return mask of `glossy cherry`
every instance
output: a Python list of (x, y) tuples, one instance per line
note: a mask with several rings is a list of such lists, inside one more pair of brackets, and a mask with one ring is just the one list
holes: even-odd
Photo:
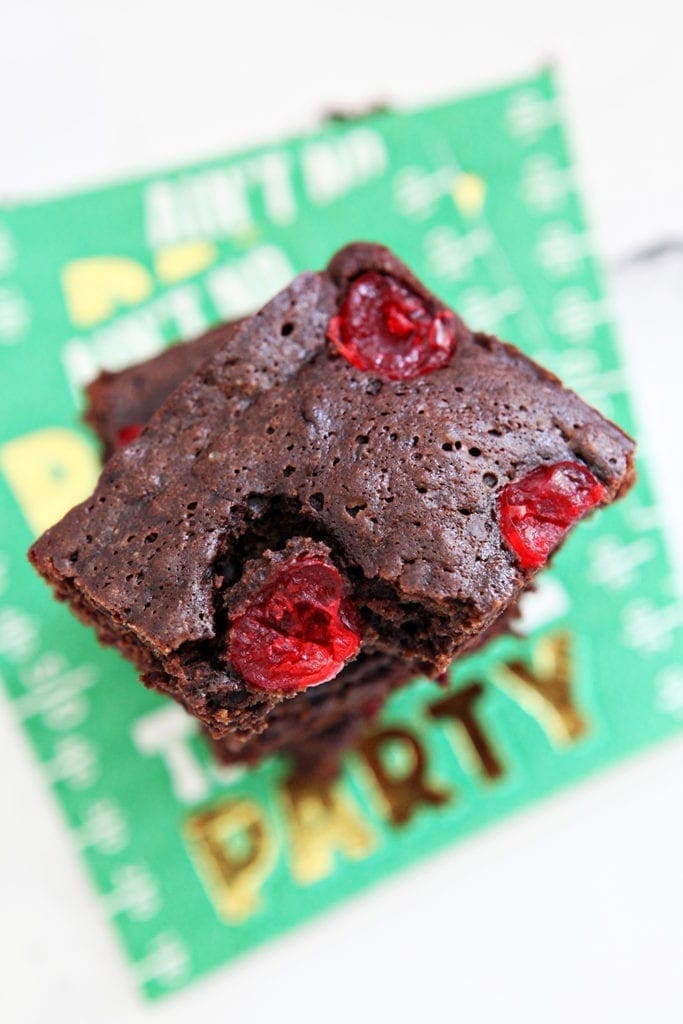
[(356, 655), (360, 647), (361, 636), (359, 619), (355, 607), (345, 595), (345, 580), (335, 566), (323, 556), (297, 555), (279, 564), (262, 590), (252, 597), (245, 610), (233, 620), (228, 643), (228, 653), (233, 665), (251, 686), (267, 691), (292, 693), (326, 682), (338, 674), (347, 660)]
[(433, 311), (425, 300), (404, 283), (388, 274), (370, 271), (359, 276), (350, 284), (337, 315), (330, 320), (327, 335), (334, 349), (356, 367), (388, 380), (408, 380), (442, 368), (450, 361), (456, 346), (454, 314), (448, 310)]
[(607, 498), (606, 490), (585, 465), (574, 461), (563, 461), (552, 465), (541, 465), (521, 479), (505, 486), (497, 497), (498, 520), (503, 537), (514, 553), (523, 570), (541, 567), (575, 522), (589, 510)]

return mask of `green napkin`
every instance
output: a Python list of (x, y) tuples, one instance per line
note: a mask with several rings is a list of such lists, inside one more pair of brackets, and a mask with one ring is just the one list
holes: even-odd
[(504, 637), (456, 667), (447, 691), (423, 680), (394, 696), (367, 742), (347, 758), (341, 779), (327, 786), (290, 781), (285, 763), (275, 757), (252, 771), (218, 769), (191, 718), (138, 683), (133, 669), (54, 602), (25, 559), (32, 538), (90, 491), (98, 470), (97, 445), (78, 420), (83, 386), (103, 368), (115, 369), (151, 355), (176, 338), (193, 336), (218, 319), (233, 318), (254, 309), (301, 269), (322, 267), (336, 247), (356, 238), (386, 242), (475, 328), (496, 331), (551, 368), (619, 423), (635, 433), (625, 376), (569, 156), (553, 78), (545, 72), (507, 87), (409, 113), (381, 113), (266, 147), (70, 197), (0, 209), (0, 354), (3, 390), (0, 437), (0, 663), (5, 686), (105, 909), (121, 938), (138, 984), (151, 997), (162, 995), (448, 843), (681, 728), (683, 631), (656, 505), (643, 464), (632, 496), (580, 527), (524, 605), (524, 637)]

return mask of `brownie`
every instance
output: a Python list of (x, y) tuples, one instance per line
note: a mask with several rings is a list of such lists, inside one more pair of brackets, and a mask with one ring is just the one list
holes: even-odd
[[(404, 660), (383, 654), (362, 652), (324, 687), (306, 690), (277, 706), (269, 716), (267, 729), (247, 740), (230, 736), (211, 742), (218, 759), (226, 764), (245, 762), (253, 765), (270, 754), (283, 753), (289, 755), (299, 770), (328, 776), (334, 773), (344, 752), (360, 738), (371, 719), (379, 713), (389, 695), (412, 678), (413, 673)], [(156, 357), (116, 372), (105, 371), (89, 385), (86, 392), (88, 403), (83, 419), (98, 433), (105, 459), (121, 445), (130, 429), (138, 431), (174, 389), (223, 344), (228, 342), (236, 325), (224, 324), (192, 341), (177, 344)], [(481, 636), (480, 644), (509, 627), (508, 617), (502, 617), (494, 628)], [(509, 618), (518, 614), (515, 606)]]
[(208, 358), (229, 342), (239, 322), (232, 322), (219, 325), (193, 341), (174, 345), (153, 358), (116, 372), (103, 371), (86, 389), (87, 406), (83, 418), (93, 429), (101, 440), (103, 459), (107, 460), (114, 450), (138, 434), (141, 428), (176, 387)]
[[(297, 689), (324, 685), (358, 654), (401, 658), (410, 672), (437, 676), (504, 616), (580, 515), (623, 495), (634, 480), (632, 440), (515, 348), (486, 335), (473, 333), (384, 247), (359, 243), (341, 249), (322, 273), (303, 273), (254, 316), (242, 322), (223, 345), (162, 404), (137, 439), (108, 460), (94, 494), (34, 543), (30, 560), (74, 611), (137, 665), (146, 683), (176, 698), (218, 737), (249, 741)], [(547, 492), (560, 512), (547, 514)], [(310, 641), (300, 632), (303, 621), (312, 632)], [(297, 606), (297, 586), (307, 595)]]

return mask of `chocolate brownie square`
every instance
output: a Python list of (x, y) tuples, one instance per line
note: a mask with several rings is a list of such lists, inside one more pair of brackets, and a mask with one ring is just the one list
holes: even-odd
[[(361, 652), (355, 660), (347, 664), (335, 678), (322, 687), (312, 687), (279, 704), (271, 713), (265, 731), (245, 740), (229, 735), (211, 743), (216, 757), (224, 763), (255, 763), (273, 753), (287, 753), (299, 770), (329, 775), (335, 771), (345, 750), (358, 739), (395, 689), (407, 683), (415, 674), (403, 659), (379, 653)], [(228, 343), (236, 325), (225, 324), (192, 341), (179, 344), (148, 360), (116, 372), (104, 372), (90, 384), (86, 391), (88, 402), (84, 418), (99, 435), (105, 457), (139, 435), (145, 422), (177, 386), (222, 345)], [(489, 633), (499, 633), (509, 625), (507, 617), (503, 617), (491, 632), (481, 635), (482, 643), (489, 639)], [(518, 609), (512, 608), (510, 618), (514, 617)]]
[(437, 675), (499, 621), (581, 516), (625, 494), (634, 479), (632, 440), (518, 350), (489, 336), (472, 332), (385, 248), (359, 243), (341, 250), (322, 273), (303, 273), (254, 316), (242, 322), (225, 344), (172, 393), (136, 439), (109, 459), (93, 496), (45, 533), (29, 552), (35, 566), (79, 615), (138, 666), (146, 683), (168, 693), (204, 722), (214, 736), (246, 740), (265, 729), (276, 708), (294, 693), (326, 684), (360, 653), (401, 658), (413, 671)]

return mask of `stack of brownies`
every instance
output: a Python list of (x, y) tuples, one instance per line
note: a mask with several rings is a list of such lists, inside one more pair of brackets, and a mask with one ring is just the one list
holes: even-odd
[(76, 614), (136, 665), (144, 683), (173, 697), (202, 722), (223, 762), (254, 762), (273, 752), (288, 752), (301, 770), (330, 772), (395, 689), (421, 674), (439, 679), (453, 661), (505, 627), (521, 594), (581, 517), (623, 495), (634, 481), (633, 441), (546, 371), (506, 343), (472, 331), (383, 246), (357, 243), (340, 250), (322, 273), (303, 273), (251, 318), (217, 327), (201, 338), (118, 374), (104, 374), (90, 386), (88, 420), (102, 440), (107, 460), (94, 494), (45, 533), (30, 549), (32, 563)]

